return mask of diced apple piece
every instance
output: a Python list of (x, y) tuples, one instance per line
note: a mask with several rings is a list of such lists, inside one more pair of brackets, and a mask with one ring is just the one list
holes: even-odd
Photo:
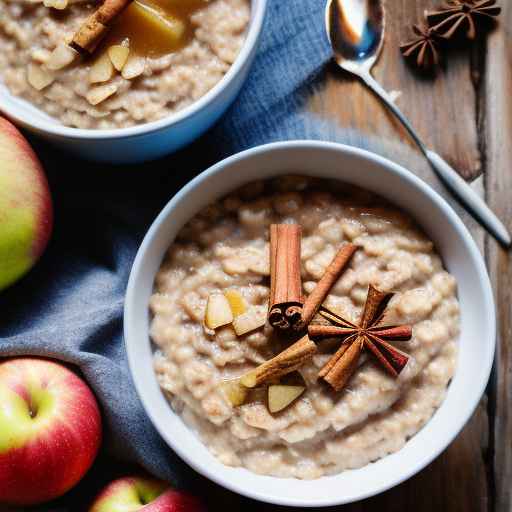
[(244, 298), (241, 293), (234, 289), (227, 289), (224, 293), (228, 301), (232, 311), (234, 318), (243, 314), (247, 311), (247, 304)]
[(266, 311), (264, 310), (258, 311), (254, 310), (250, 310), (245, 313), (234, 318), (233, 323), (233, 327), (237, 335), (240, 336), (255, 330), (264, 326), (266, 322)]
[(87, 93), (86, 98), (89, 103), (94, 106), (104, 101), (111, 96), (117, 92), (117, 86), (112, 84), (106, 84), (108, 85), (99, 86), (92, 89)]
[(49, 58), (46, 64), (47, 68), (54, 70), (58, 70), (62, 69), (71, 64), (74, 60), (78, 58), (79, 56), (78, 52), (66, 44), (61, 42), (51, 53)]
[(92, 65), (89, 72), (89, 80), (91, 84), (98, 83), (106, 82), (110, 80), (113, 76), (114, 72), (114, 67), (109, 57), (107, 52), (103, 52)]
[[(259, 383), (258, 378), (258, 374), (257, 369), (252, 370), (245, 374), (239, 379), (242, 386), (254, 390)], [(280, 378), (279, 377), (266, 380), (270, 384), (278, 384), (283, 383), (289, 386), (298, 386), (302, 387), (305, 386), (304, 381), (301, 376), (292, 380), (288, 380), (286, 374)], [(298, 371), (293, 373), (298, 374)]]
[(240, 383), (245, 387), (249, 388), (253, 388), (255, 387), (257, 383), (256, 374), (255, 370), (251, 370), (251, 371), (247, 373), (240, 378)]
[(235, 407), (242, 405), (246, 401), (249, 391), (249, 389), (243, 386), (238, 379), (226, 381), (221, 384), (221, 387), (225, 393), (230, 403)]
[(44, 89), (50, 85), (55, 79), (54, 73), (47, 69), (32, 63), (28, 65), (27, 74), (27, 79), (30, 85), (39, 91)]
[(108, 50), (108, 54), (111, 61), (114, 67), (118, 71), (122, 71), (122, 70), (126, 63), (130, 52), (129, 47), (122, 45), (112, 45)]
[(223, 294), (215, 293), (209, 296), (206, 308), (205, 321), (206, 328), (214, 329), (229, 324), (233, 321), (233, 315), (227, 298)]
[(49, 59), (52, 53), (45, 49), (39, 48), (35, 48), (31, 53), (31, 59), (41, 64), (45, 64)]
[(167, 40), (169, 44), (178, 44), (185, 33), (185, 26), (182, 20), (168, 15), (165, 12), (136, 0), (127, 7), (128, 16), (137, 16), (141, 25), (146, 29), (151, 31), (151, 38), (156, 39)]
[(304, 386), (293, 386), (280, 384), (278, 385), (271, 385), (268, 389), (268, 403), (270, 413), (275, 413), (283, 410), (296, 400), (306, 389)]
[(59, 10), (63, 10), (67, 8), (68, 4), (68, 0), (43, 0), (43, 3), (45, 7), (52, 8)]
[(122, 77), (128, 80), (134, 79), (144, 73), (146, 62), (144, 58), (137, 56), (132, 56), (134, 57), (129, 57), (122, 70)]

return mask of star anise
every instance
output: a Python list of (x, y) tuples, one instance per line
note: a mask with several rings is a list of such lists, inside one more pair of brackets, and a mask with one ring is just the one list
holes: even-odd
[(340, 338), (343, 342), (338, 350), (321, 370), (319, 376), (333, 387), (337, 391), (342, 389), (357, 368), (360, 356), (364, 349), (368, 350), (379, 362), (387, 372), (396, 378), (406, 365), (409, 357), (389, 343), (389, 341), (409, 341), (412, 335), (412, 329), (410, 325), (392, 326), (383, 326), (382, 322), (388, 305), (394, 294), (381, 292), (370, 284), (360, 324), (356, 325), (323, 307), (320, 311), (321, 315), (331, 323), (331, 325), (309, 324), (308, 333), (312, 339), (331, 338)]
[(413, 26), (413, 31), (417, 37), (414, 39), (404, 43), (399, 47), (404, 57), (415, 58), (416, 65), (420, 68), (427, 69), (439, 65), (439, 53), (436, 32), (429, 27), (425, 27), (419, 24)]
[(449, 0), (440, 10), (427, 13), (427, 20), (432, 30), (436, 32), (439, 36), (447, 39), (450, 38), (460, 30), (466, 29), (466, 38), (473, 39), (476, 37), (478, 21), (493, 19), (499, 15), (501, 11), (500, 7), (496, 5), (496, 0)]

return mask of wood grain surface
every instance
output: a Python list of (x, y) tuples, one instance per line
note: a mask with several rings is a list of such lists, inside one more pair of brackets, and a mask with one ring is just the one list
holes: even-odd
[[(481, 122), (483, 139), (485, 150), (485, 171), (487, 198), (489, 203), (502, 218), (507, 219), (509, 229), (512, 217), (512, 55), (512, 2), (508, 0), (502, 2), (503, 11), (500, 29), (491, 34), (488, 40), (486, 56), (485, 90), (481, 97), (482, 111), (485, 115)], [(492, 433), (492, 450), (489, 469), (495, 491), (495, 499), (494, 510), (501, 512), (512, 510), (512, 419), (510, 408), (512, 400), (512, 274), (511, 253), (503, 251), (489, 241), (487, 249), (487, 260), (495, 294), (499, 324), (498, 346), (494, 373), (490, 390), (490, 426)]]

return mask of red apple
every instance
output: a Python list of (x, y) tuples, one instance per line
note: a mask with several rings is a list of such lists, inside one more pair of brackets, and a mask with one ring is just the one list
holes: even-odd
[(41, 503), (62, 495), (77, 483), (89, 469), (96, 456), (102, 437), (102, 431), (100, 411), (94, 395), (82, 379), (61, 364), (38, 358), (15, 358), (0, 360), (0, 502), (9, 504), (22, 505)]
[(205, 512), (206, 508), (198, 498), (186, 493), (171, 489), (168, 484), (157, 479), (140, 477), (124, 477), (109, 484), (96, 498), (89, 512), (133, 512), (137, 511), (150, 512)]
[(25, 138), (10, 122), (0, 117), (0, 290), (6, 288), (29, 270), (38, 259), (46, 247), (52, 230), (53, 212), (50, 194), (41, 163)]

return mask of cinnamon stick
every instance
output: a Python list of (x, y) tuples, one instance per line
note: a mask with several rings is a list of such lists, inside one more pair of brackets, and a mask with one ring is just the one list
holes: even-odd
[(357, 326), (351, 322), (345, 319), (339, 315), (324, 307), (320, 307), (319, 314), (324, 319), (332, 323), (337, 326), (349, 328), (357, 328)]
[(90, 16), (85, 21), (80, 27), (73, 37), (71, 45), (74, 49), (83, 52), (92, 53), (99, 44), (108, 31), (112, 22), (133, 0), (105, 0), (103, 4)]
[(361, 326), (363, 329), (371, 326), (377, 326), (381, 321), (385, 311), (394, 294), (393, 293), (383, 292), (379, 290), (370, 283), (368, 290), (367, 300), (366, 300), (362, 315)]
[(318, 378), (324, 378), (333, 368), (339, 360), (342, 357), (349, 347), (349, 343), (343, 343), (340, 347), (336, 352), (321, 369), (318, 374)]
[(301, 240), (301, 227), (296, 224), (272, 224), (270, 228), (270, 274), (271, 278), (269, 312), (268, 316), (270, 324), (274, 327), (285, 330), (294, 326), (300, 322), (302, 309), (302, 287), (300, 266)]
[(382, 339), (367, 334), (365, 341), (365, 346), (370, 350), (383, 366), (392, 376), (397, 377), (406, 365), (409, 359), (409, 356), (395, 347), (388, 343)]
[(248, 388), (253, 388), (269, 380), (281, 377), (298, 369), (317, 352), (316, 344), (310, 340), (308, 336), (304, 337), (276, 356), (245, 375), (240, 380), (241, 384)]
[(359, 359), (363, 350), (364, 345), (364, 341), (362, 337), (358, 337), (353, 343), (348, 344), (344, 352), (328, 370), (323, 379), (332, 386), (335, 391), (340, 391), (348, 381), (358, 366)]
[(347, 328), (330, 325), (316, 324), (310, 324), (308, 327), (308, 333), (311, 338), (316, 339), (320, 339), (336, 337), (346, 338), (348, 336), (352, 336), (354, 333), (354, 328), (348, 327)]
[(392, 341), (407, 341), (411, 339), (412, 335), (412, 327), (409, 325), (399, 325), (401, 326), (377, 327), (373, 327), (367, 330), (369, 333), (376, 337), (387, 340)]
[(305, 301), (302, 312), (301, 325), (306, 326), (309, 324), (316, 313), (329, 293), (332, 287), (337, 281), (343, 270), (350, 260), (357, 249), (354, 244), (348, 243), (342, 247), (327, 268), (324, 274), (312, 292)]

